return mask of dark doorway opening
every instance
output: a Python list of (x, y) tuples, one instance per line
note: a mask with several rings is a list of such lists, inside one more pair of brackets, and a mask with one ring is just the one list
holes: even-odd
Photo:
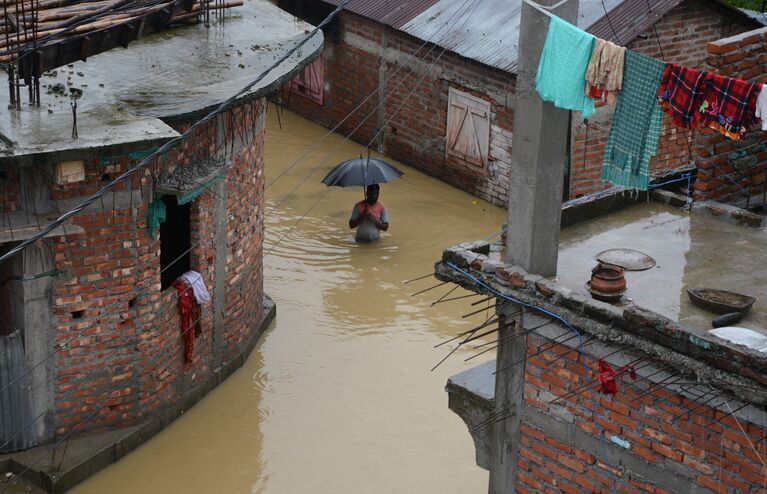
[(161, 289), (165, 290), (179, 277), (185, 272), (190, 270), (190, 250), (191, 246), (190, 213), (189, 204), (179, 205), (175, 196), (165, 196), (161, 199), (166, 205), (166, 219), (160, 226), (161, 251), (160, 255), (161, 275)]

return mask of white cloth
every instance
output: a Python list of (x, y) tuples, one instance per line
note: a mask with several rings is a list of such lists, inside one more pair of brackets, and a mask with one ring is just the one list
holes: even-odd
[(198, 304), (205, 305), (210, 302), (211, 298), (202, 278), (201, 274), (195, 271), (188, 271), (180, 277), (191, 286)]
[(708, 333), (738, 345), (742, 345), (748, 348), (756, 350), (763, 353), (767, 352), (767, 336), (750, 329), (739, 327), (732, 326), (713, 329), (708, 331)]
[(755, 116), (761, 119), (761, 127), (763, 131), (767, 129), (767, 92), (765, 89), (765, 85), (761, 83), (761, 88), (756, 104)]

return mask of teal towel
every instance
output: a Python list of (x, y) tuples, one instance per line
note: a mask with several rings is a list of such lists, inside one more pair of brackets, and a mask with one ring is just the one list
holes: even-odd
[(618, 96), (616, 109), (613, 116), (611, 130), (606, 147), (603, 161), (602, 178), (615, 184), (634, 189), (647, 190), (649, 183), (649, 161), (656, 154), (663, 121), (663, 111), (656, 96), (665, 66), (663, 62), (632, 51), (626, 50), (622, 88)]
[(542, 99), (551, 102), (557, 107), (581, 112), (583, 119), (587, 118), (595, 112), (594, 101), (585, 94), (585, 75), (593, 50), (595, 42), (595, 37), (553, 15), (549, 25), (549, 29), (539, 64), (536, 80), (536, 88)]

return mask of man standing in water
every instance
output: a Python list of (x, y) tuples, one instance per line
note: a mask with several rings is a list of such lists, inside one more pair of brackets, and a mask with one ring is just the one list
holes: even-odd
[(377, 183), (367, 186), (365, 195), (366, 199), (355, 204), (349, 223), (351, 229), (357, 229), (355, 239), (359, 243), (365, 243), (379, 240), (380, 236), (380, 231), (387, 231), (389, 226), (388, 221), (388, 213), (385, 205), (378, 201), (380, 187)]

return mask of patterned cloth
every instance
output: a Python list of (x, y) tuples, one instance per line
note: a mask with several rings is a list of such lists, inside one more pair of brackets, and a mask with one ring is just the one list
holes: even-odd
[(580, 111), (584, 119), (591, 115), (595, 112), (594, 102), (587, 96), (586, 89), (585, 73), (593, 51), (595, 37), (567, 22), (553, 15), (549, 24), (549, 28), (546, 40), (540, 60), (536, 77), (536, 88), (542, 99), (551, 102), (557, 107), (570, 110)]
[(172, 285), (178, 293), (177, 306), (180, 318), (182, 334), (185, 343), (184, 354), (185, 363), (192, 363), (194, 359), (194, 344), (195, 336), (200, 327), (200, 323), (201, 311), (193, 293), (192, 287), (188, 285), (182, 280), (175, 280)]
[(707, 88), (706, 95), (699, 108), (703, 124), (734, 140), (740, 139), (757, 121), (755, 113), (760, 90), (758, 85), (742, 80), (720, 75), (711, 75), (706, 84)]
[(700, 119), (699, 108), (706, 95), (707, 87), (706, 83), (709, 78), (708, 72), (682, 67), (675, 64), (667, 64), (664, 70), (661, 84), (657, 94), (661, 104), (667, 111), (677, 125), (684, 128), (694, 128)]
[(662, 62), (633, 51), (626, 51), (622, 89), (618, 96), (617, 105), (613, 118), (613, 123), (603, 159), (602, 179), (610, 181), (617, 185), (635, 189), (646, 190), (649, 184), (649, 160), (655, 155), (662, 127), (663, 111), (656, 97), (657, 90), (660, 84), (664, 66)]
[(607, 93), (605, 99), (611, 104), (615, 103), (617, 92), (622, 88), (623, 73), (626, 49), (609, 41), (597, 39), (585, 76), (587, 84), (586, 94), (593, 98), (594, 89), (598, 89)]

